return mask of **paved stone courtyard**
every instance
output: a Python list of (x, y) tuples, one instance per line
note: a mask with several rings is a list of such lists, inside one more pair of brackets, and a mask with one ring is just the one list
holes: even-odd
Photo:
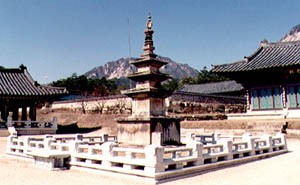
[[(300, 139), (289, 139), (288, 142), (289, 153), (274, 157), (253, 162), (226, 168), (182, 178), (167, 182), (160, 182), (163, 184), (170, 184), (174, 185), (179, 184), (228, 185), (236, 184), (243, 185), (265, 184), (272, 185), (284, 185), (282, 184), (296, 185), (300, 185), (300, 173), (299, 169), (300, 159)], [(55, 171), (50, 171), (34, 167), (31, 162), (24, 161), (24, 160), (5, 155), (6, 138), (0, 138), (0, 184), (7, 185), (38, 185), (42, 184), (47, 185), (80, 185), (84, 184), (88, 185), (123, 184), (154, 184), (154, 182), (148, 179), (137, 177), (108, 173), (97, 173), (77, 170)]]

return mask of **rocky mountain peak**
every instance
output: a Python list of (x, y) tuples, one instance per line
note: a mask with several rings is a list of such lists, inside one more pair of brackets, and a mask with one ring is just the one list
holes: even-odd
[[(125, 77), (129, 74), (137, 71), (138, 70), (134, 66), (130, 64), (130, 58), (120, 58), (119, 60), (107, 62), (105, 65), (96, 67), (85, 73), (85, 75), (89, 78), (100, 78), (104, 77), (108, 79), (112, 79), (115, 78), (119, 79)], [(187, 64), (181, 64), (174, 61), (169, 58), (165, 57), (157, 56), (158, 57), (162, 60), (168, 62), (168, 64), (164, 66), (160, 69), (162, 73), (170, 74), (172, 77), (179, 80), (188, 77), (193, 77), (193, 78), (197, 77), (199, 72), (195, 69), (191, 67)]]
[(295, 26), (279, 41), (281, 42), (285, 42), (296, 41), (300, 41), (300, 24), (299, 24)]

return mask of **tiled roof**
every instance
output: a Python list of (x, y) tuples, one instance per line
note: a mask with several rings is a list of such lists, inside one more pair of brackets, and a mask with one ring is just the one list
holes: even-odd
[(213, 67), (212, 72), (220, 73), (225, 72), (234, 72), (249, 71), (265, 69), (269, 68), (282, 67), (289, 66), (300, 65), (300, 41), (296, 41), (294, 42), (288, 42), (266, 43), (262, 43), (261, 45), (255, 53), (241, 61), (229, 64), (217, 65)]
[(241, 84), (237, 83), (233, 80), (230, 81), (216, 82), (213, 83), (199, 84), (186, 85), (181, 89), (178, 91), (183, 92), (195, 93), (204, 94), (217, 94), (230, 92), (234, 92), (243, 90), (243, 86)]
[(40, 85), (35, 81), (32, 78), (28, 72), (25, 66), (21, 65), (20, 68), (14, 69), (6, 69), (4, 68), (0, 69), (0, 96), (45, 96), (62, 95), (67, 93), (66, 89), (62, 88), (52, 87), (48, 86)]

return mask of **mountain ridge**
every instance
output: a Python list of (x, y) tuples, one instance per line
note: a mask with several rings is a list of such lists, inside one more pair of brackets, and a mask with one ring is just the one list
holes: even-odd
[(300, 24), (299, 24), (295, 26), (286, 34), (285, 35), (284, 37), (280, 39), (280, 42), (287, 42), (296, 41), (300, 41)]
[[(130, 60), (134, 60), (137, 58), (120, 58), (114, 61), (110, 61), (103, 65), (99, 66), (96, 67), (86, 72), (87, 73), (83, 74), (89, 78), (96, 78), (100, 79), (100, 78), (104, 77), (108, 79), (119, 79), (125, 77), (129, 74), (137, 71), (137, 70), (134, 65), (130, 65)], [(199, 71), (191, 67), (187, 64), (184, 64), (178, 63), (167, 57), (158, 56), (158, 58), (164, 61), (168, 62), (168, 64), (162, 67), (161, 67), (160, 71), (163, 73), (170, 74), (173, 78), (181, 80), (181, 79), (189, 77), (193, 77), (194, 78), (198, 76)]]

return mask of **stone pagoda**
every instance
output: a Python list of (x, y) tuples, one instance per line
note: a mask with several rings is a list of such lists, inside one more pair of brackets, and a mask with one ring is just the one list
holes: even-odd
[(167, 64), (167, 62), (163, 61), (157, 57), (157, 55), (153, 52), (155, 48), (153, 44), (152, 36), (153, 34), (151, 17), (149, 14), (145, 32), (145, 40), (143, 49), (144, 51), (139, 59), (129, 62), (137, 68), (137, 72), (127, 75), (128, 78), (136, 82), (136, 87), (122, 92), (124, 94), (132, 98), (132, 115), (126, 118), (118, 119), (118, 141), (122, 143), (138, 145), (159, 144), (180, 144), (180, 120), (175, 118), (167, 117), (166, 115), (165, 98), (169, 96), (170, 92), (168, 92), (162, 88), (161, 83), (162, 82), (172, 77), (159, 71), (161, 67)]

